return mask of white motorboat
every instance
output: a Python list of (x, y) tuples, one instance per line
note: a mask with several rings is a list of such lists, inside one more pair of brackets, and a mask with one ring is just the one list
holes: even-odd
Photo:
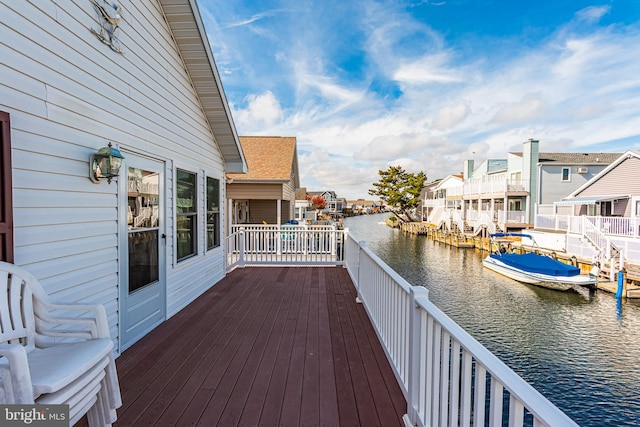
[[(588, 286), (596, 283), (596, 277), (592, 275), (583, 275), (579, 268), (562, 262), (545, 255), (541, 255), (533, 252), (521, 254), (509, 253), (501, 245), (500, 250), (490, 253), (483, 261), (483, 266), (505, 276), (521, 282), (538, 285), (557, 290), (567, 290), (577, 285), (582, 286)], [(519, 233), (499, 233), (490, 235), (492, 238), (513, 236), (518, 237), (526, 237), (533, 240), (530, 235)]]

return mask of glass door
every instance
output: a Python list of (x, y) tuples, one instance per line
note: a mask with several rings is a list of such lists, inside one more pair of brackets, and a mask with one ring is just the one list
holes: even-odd
[(127, 227), (121, 231), (121, 351), (130, 346), (159, 324), (165, 319), (165, 273), (164, 210), (163, 190), (164, 184), (163, 163), (127, 154), (120, 178), (126, 185), (126, 189), (122, 189), (121, 207), (127, 219), (120, 222)]

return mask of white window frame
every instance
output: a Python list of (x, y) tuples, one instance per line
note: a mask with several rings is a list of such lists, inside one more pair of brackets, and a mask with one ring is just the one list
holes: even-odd
[[(563, 167), (561, 173), (561, 181), (564, 182), (570, 182), (571, 180), (571, 168), (569, 167)], [(565, 171), (566, 169), (567, 173), (567, 179), (564, 179)]]
[[(201, 227), (201, 218), (202, 214), (200, 210), (200, 205), (202, 200), (200, 192), (200, 179), (201, 175), (200, 171), (194, 170), (188, 167), (183, 167), (176, 165), (174, 169), (174, 217), (173, 226), (175, 231), (174, 234), (174, 256), (173, 256), (175, 265), (179, 265), (196, 258), (200, 255), (201, 251), (200, 245)], [(195, 212), (195, 235), (194, 240), (195, 252), (185, 257), (178, 259), (178, 230), (177, 225), (178, 217), (183, 215), (178, 215), (178, 197), (177, 193), (178, 177), (178, 170), (191, 174), (195, 176), (195, 200), (196, 204), (194, 212)]]
[(632, 209), (631, 216), (640, 218), (640, 196), (633, 196), (632, 199)]

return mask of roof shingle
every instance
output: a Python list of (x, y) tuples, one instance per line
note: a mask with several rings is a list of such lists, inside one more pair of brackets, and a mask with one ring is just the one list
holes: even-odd
[[(596, 164), (601, 163), (606, 165), (611, 163), (621, 156), (623, 153), (548, 153), (540, 152), (538, 162), (543, 163), (554, 162), (564, 164)], [(512, 152), (511, 154), (521, 157), (523, 152)]]
[(266, 136), (241, 136), (239, 139), (247, 162), (248, 170), (247, 174), (233, 173), (228, 173), (227, 177), (239, 180), (247, 179), (284, 180), (289, 180), (294, 172), (294, 164), (296, 157), (296, 137)]

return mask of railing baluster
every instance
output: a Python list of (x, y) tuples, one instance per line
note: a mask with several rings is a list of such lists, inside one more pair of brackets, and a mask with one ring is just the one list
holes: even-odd
[(443, 330), (442, 337), (441, 360), (441, 371), (440, 376), (441, 376), (440, 399), (441, 399), (440, 406), (440, 425), (444, 426), (448, 425), (448, 411), (449, 403), (448, 394), (450, 382), (449, 380), (450, 370), (450, 358), (451, 354), (450, 349), (451, 344), (449, 333)]
[(452, 364), (451, 367), (450, 386), (449, 409), (450, 407), (449, 424), (452, 427), (459, 425), (459, 420), (460, 388), (461, 373), (460, 370), (461, 365), (460, 360), (460, 344), (457, 340), (453, 340), (452, 346), (451, 359)]
[(459, 426), (467, 426), (467, 427), (471, 425), (471, 417), (472, 401), (471, 397), (472, 385), (472, 355), (464, 349), (462, 351), (461, 382), (460, 411), (460, 419)]
[(492, 374), (491, 378), (490, 399), (489, 424), (491, 426), (498, 426), (502, 425), (503, 396), (503, 387)]
[(522, 403), (514, 395), (510, 395), (509, 423), (509, 427), (523, 426), (524, 421), (524, 407)]
[(486, 397), (486, 392), (487, 378), (486, 369), (481, 364), (476, 361), (475, 366), (475, 376), (474, 399), (473, 422), (473, 426), (484, 426)]

